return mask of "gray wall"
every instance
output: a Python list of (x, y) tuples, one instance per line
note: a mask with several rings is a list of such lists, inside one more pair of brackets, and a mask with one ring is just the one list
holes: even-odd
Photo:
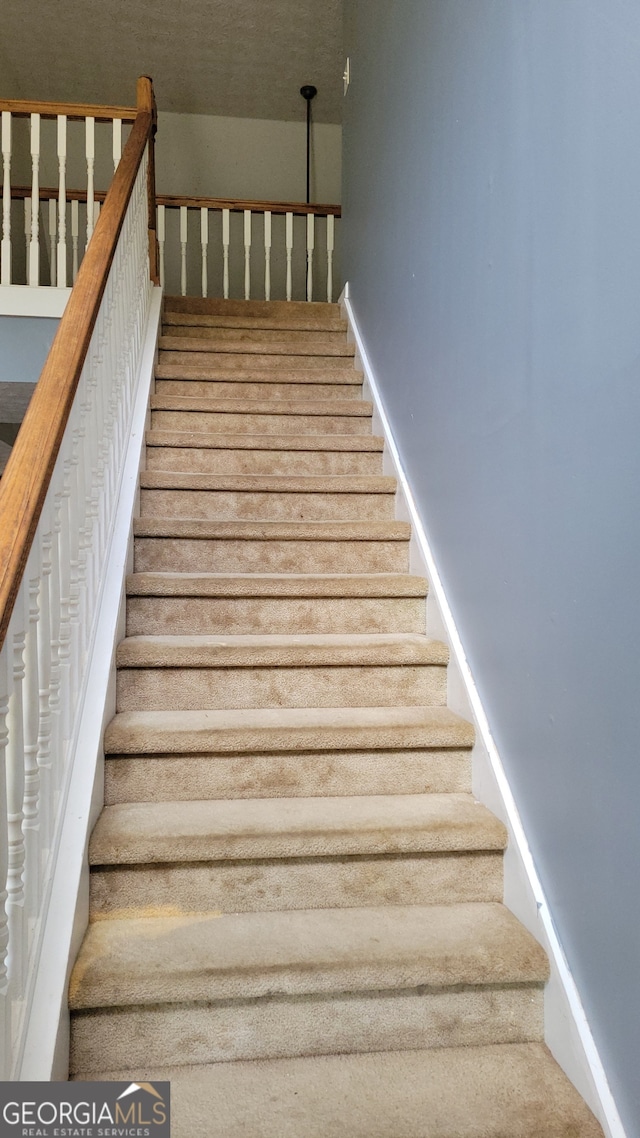
[(0, 382), (6, 383), (15, 382), (37, 382), (59, 323), (58, 319), (34, 317), (18, 317), (0, 316)]
[(346, 32), (353, 79), (345, 104), (344, 190), (346, 275), (357, 314), (477, 683), (515, 795), (561, 938), (630, 1137), (640, 1135), (639, 857), (640, 853), (640, 603), (640, 441), (640, 6), (631, 0), (346, 0)]

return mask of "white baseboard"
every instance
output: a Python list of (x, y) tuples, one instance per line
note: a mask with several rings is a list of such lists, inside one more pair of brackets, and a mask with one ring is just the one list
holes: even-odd
[(71, 288), (60, 288), (48, 286), (4, 285), (0, 287), (0, 315), (7, 316), (22, 316), (58, 318), (62, 316), (71, 293)]
[(67, 998), (69, 976), (88, 923), (89, 905), (88, 840), (104, 800), (104, 761), (103, 744), (104, 728), (115, 712), (115, 649), (124, 632), (124, 596), (126, 572), (130, 570), (132, 521), (138, 498), (139, 473), (145, 456), (144, 440), (150, 389), (154, 373), (162, 300), (161, 288), (153, 288), (134, 401), (128, 447), (120, 487), (117, 515), (114, 523), (90, 664), (85, 677), (83, 707), (71, 757), (72, 771), (62, 834), (42, 934), (39, 959), (47, 964), (37, 968), (36, 979), (27, 1014), (27, 1029), (24, 1049), (14, 1078), (20, 1081), (65, 1081), (68, 1077), (69, 1041), (70, 1025)]
[(384, 473), (394, 475), (398, 482), (397, 517), (411, 522), (410, 570), (428, 578), (427, 634), (447, 642), (451, 653), (448, 671), (448, 705), (456, 712), (474, 723), (476, 738), (473, 754), (473, 790), (477, 798), (497, 815), (507, 827), (509, 838), (504, 865), (504, 902), (544, 947), (550, 960), (551, 976), (544, 995), (545, 1043), (600, 1122), (608, 1138), (625, 1138), (625, 1134), (578, 992), (559, 940), (522, 824), (447, 598), (401, 459), (349, 296), (348, 283), (339, 301), (349, 325), (349, 337), (356, 346), (356, 365), (364, 372), (364, 394), (374, 405), (373, 432), (385, 437)]

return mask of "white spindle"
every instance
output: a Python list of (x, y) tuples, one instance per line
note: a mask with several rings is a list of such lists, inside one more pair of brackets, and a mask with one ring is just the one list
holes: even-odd
[[(3, 214), (2, 237), (0, 245), (0, 284), (5, 285), (11, 284), (11, 166), (12, 144), (12, 119), (11, 112), (2, 111), (1, 145), (3, 164)], [(1, 958), (0, 960), (0, 989), (1, 987)], [(1, 937), (0, 939), (0, 954), (1, 952)]]
[(293, 240), (293, 213), (287, 211), (286, 216), (285, 238), (286, 246), (286, 297), (287, 301), (291, 301), (292, 297), (292, 262)]
[(31, 199), (27, 197), (24, 200), (24, 228), (25, 244), (26, 266), (27, 276), (28, 278), (29, 264), (29, 257), (31, 237)]
[(57, 265), (57, 249), (56, 245), (57, 223), (57, 203), (55, 199), (49, 199), (48, 204), (48, 224), (49, 246), (50, 272), (50, 283), (52, 287), (56, 286), (57, 275), (56, 271)]
[(335, 218), (333, 214), (329, 214), (327, 218), (326, 245), (327, 249), (327, 302), (331, 303), (333, 299), (333, 257), (335, 245)]
[(23, 830), (24, 770), (23, 688), (24, 670), (23, 654), (25, 642), (24, 619), (24, 598), (22, 594), (16, 601), (7, 637), (9, 660), (9, 697), (7, 721), (8, 736), (6, 758), (8, 857), (8, 870), (7, 883), (10, 941), (10, 951), (22, 986), (28, 947), (25, 942), (24, 895), (25, 845)]
[(93, 232), (94, 224), (94, 182), (95, 160), (95, 119), (88, 116), (85, 120), (85, 152), (87, 167), (87, 212), (86, 216), (87, 238), (87, 246)]
[(67, 115), (59, 115), (57, 119), (57, 141), (59, 172), (59, 191), (58, 195), (59, 213), (57, 262), (57, 286), (63, 288), (67, 286), (66, 213), (66, 172), (67, 150)]
[(185, 206), (180, 206), (180, 233), (181, 255), (181, 295), (185, 296), (187, 292), (187, 252), (188, 230), (188, 208)]
[(114, 117), (112, 125), (113, 130), (112, 139), (112, 149), (114, 172), (116, 171), (122, 155), (122, 120)]
[(157, 205), (157, 237), (159, 249), (160, 271), (160, 283), (163, 290), (165, 285), (165, 256), (164, 252), (165, 246), (165, 205)]
[(313, 260), (315, 244), (315, 215), (308, 212), (306, 229), (307, 233), (307, 273), (306, 296), (307, 301), (312, 301), (313, 297)]
[(79, 249), (79, 200), (73, 199), (71, 203), (71, 226), (72, 248), (72, 281), (75, 283), (78, 271)]
[(207, 297), (208, 289), (208, 284), (207, 261), (209, 232), (208, 219), (208, 209), (205, 207), (201, 207), (201, 240), (202, 262), (202, 273), (201, 288), (203, 297)]
[(230, 234), (230, 209), (222, 209), (222, 232), (223, 254), (223, 295), (226, 300), (229, 296), (229, 256)]
[(272, 218), (271, 211), (265, 211), (264, 216), (264, 236), (265, 258), (265, 300), (270, 301), (271, 281), (271, 256), (272, 234), (272, 225), (271, 227)]
[(244, 210), (244, 290), (245, 300), (249, 300), (251, 292), (251, 271), (250, 267), (251, 247), (252, 215), (250, 210)]
[(40, 115), (35, 113), (31, 115), (31, 150), (32, 172), (31, 214), (31, 237), (29, 255), (28, 284), (36, 288), (39, 284), (39, 173), (40, 151)]

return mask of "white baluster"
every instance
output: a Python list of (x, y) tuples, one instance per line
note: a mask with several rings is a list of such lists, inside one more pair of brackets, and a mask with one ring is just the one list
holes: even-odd
[(113, 130), (113, 144), (112, 149), (114, 172), (116, 171), (122, 155), (122, 120), (118, 118), (114, 119), (112, 124)]
[(5, 285), (11, 284), (11, 176), (12, 134), (12, 119), (11, 112), (2, 111), (1, 144), (3, 164), (3, 216), (2, 239), (0, 245), (0, 284)]
[(40, 695), (38, 647), (39, 596), (41, 582), (39, 561), (40, 547), (36, 536), (23, 582), (25, 613), (25, 645), (24, 658), (25, 676), (23, 688), (24, 772), (23, 832), (25, 841), (25, 878), (26, 918), (35, 920), (38, 907), (40, 886), (39, 819), (40, 776), (38, 762)]
[(335, 243), (335, 216), (332, 214), (327, 216), (327, 229), (326, 236), (327, 258), (327, 302), (331, 303), (333, 299), (333, 258)]
[(56, 287), (57, 251), (56, 244), (57, 222), (57, 203), (55, 199), (49, 199), (48, 206), (48, 226), (49, 242), (50, 264), (50, 283), (52, 287)]
[(164, 252), (165, 246), (165, 205), (157, 205), (157, 237), (159, 249), (160, 271), (160, 283), (163, 290), (165, 286), (165, 256)]
[(244, 210), (244, 288), (245, 300), (249, 300), (251, 291), (251, 273), (250, 266), (251, 244), (252, 215), (250, 210)]
[(87, 237), (86, 241), (88, 246), (94, 228), (94, 182), (95, 160), (95, 119), (88, 116), (85, 120), (85, 154), (87, 166), (87, 212), (86, 217)]
[(28, 283), (30, 243), (31, 241), (31, 198), (24, 198), (24, 227), (25, 245), (26, 267), (26, 279)]
[(58, 194), (59, 212), (58, 238), (57, 275), (57, 286), (63, 288), (67, 286), (66, 215), (66, 172), (67, 150), (67, 116), (59, 115), (57, 119), (57, 140), (59, 171), (59, 190)]
[(181, 295), (185, 296), (187, 292), (187, 252), (188, 230), (188, 208), (185, 206), (180, 206), (180, 233), (181, 255)]
[(313, 298), (313, 261), (315, 242), (315, 215), (312, 213), (307, 213), (307, 270), (306, 299), (310, 302)]
[(24, 667), (23, 656), (25, 640), (24, 623), (24, 599), (22, 595), (17, 598), (7, 638), (10, 647), (9, 674), (9, 699), (7, 721), (8, 738), (6, 752), (7, 815), (8, 845), (8, 872), (7, 881), (10, 946), (10, 969), (20, 991), (27, 953), (25, 940), (24, 901), (25, 842), (23, 833), (24, 769), (23, 692)]
[(229, 295), (229, 256), (230, 234), (230, 209), (222, 209), (222, 232), (223, 254), (223, 295), (224, 299), (228, 299)]
[(31, 150), (32, 172), (31, 217), (31, 237), (29, 255), (28, 284), (36, 288), (39, 284), (39, 172), (40, 150), (40, 114), (31, 114)]
[(71, 203), (71, 225), (72, 247), (72, 282), (75, 283), (78, 271), (79, 243), (79, 203), (77, 199), (73, 199)]
[(286, 230), (285, 234), (286, 246), (286, 297), (287, 301), (291, 301), (292, 297), (292, 262), (293, 240), (293, 213), (287, 211), (286, 216)]
[(8, 738), (7, 721), (9, 693), (8, 670), (8, 651), (5, 643), (4, 649), (0, 650), (0, 1078), (5, 1081), (10, 1079), (11, 1007), (7, 961), (9, 942), (9, 931), (7, 907), (8, 843), (8, 826), (6, 780), (6, 750)]
[(205, 207), (201, 207), (201, 239), (202, 261), (202, 276), (201, 289), (203, 297), (207, 297), (208, 289), (208, 282), (207, 261), (209, 233), (208, 218), (208, 209)]
[(265, 300), (270, 301), (271, 281), (271, 270), (272, 218), (271, 211), (265, 211), (264, 216), (264, 236), (265, 258)]

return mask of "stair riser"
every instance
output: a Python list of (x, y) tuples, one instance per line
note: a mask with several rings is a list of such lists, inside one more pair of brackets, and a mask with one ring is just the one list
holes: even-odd
[(426, 607), (424, 598), (263, 598), (217, 598), (144, 596), (129, 598), (127, 605), (127, 635), (183, 634), (188, 635), (270, 633), (274, 634), (327, 633), (425, 632)]
[(136, 538), (135, 543), (135, 572), (156, 571), (160, 572), (305, 573), (358, 573), (407, 572), (409, 567), (409, 542), (365, 542), (225, 540), (154, 538)]
[(220, 380), (156, 379), (155, 394), (165, 396), (212, 398), (282, 399), (339, 400), (359, 400), (363, 394), (361, 385), (335, 384), (239, 382), (227, 382)]
[(353, 372), (354, 366), (353, 353), (333, 352), (327, 347), (327, 354), (315, 354), (292, 345), (285, 351), (276, 350), (276, 345), (268, 352), (253, 350), (242, 352), (233, 349), (233, 345), (227, 345), (226, 351), (221, 345), (219, 350), (205, 346), (205, 350), (191, 350), (168, 346), (162, 342), (158, 360), (161, 366), (180, 366), (222, 369), (277, 369), (281, 368), (296, 370), (322, 369), (339, 372)]
[(371, 416), (349, 416), (277, 414), (261, 414), (221, 412), (156, 410), (151, 413), (151, 429), (212, 433), (234, 433), (288, 435), (371, 435)]
[(290, 707), (417, 706), (446, 704), (446, 667), (435, 665), (393, 667), (229, 668), (119, 668), (117, 676), (117, 711), (178, 709), (179, 710)]
[(212, 520), (273, 520), (296, 521), (340, 520), (393, 520), (394, 514), (395, 494), (308, 493), (289, 493), (238, 491), (149, 489), (142, 488), (140, 498), (141, 516), (167, 518), (198, 518)]
[(405, 856), (299, 858), (274, 860), (148, 865), (93, 870), (91, 877), (91, 919), (135, 917), (150, 913), (244, 912), (321, 908), (502, 901), (502, 854), (481, 852)]
[(198, 338), (211, 343), (214, 348), (216, 343), (222, 344), (243, 341), (309, 345), (316, 344), (346, 345), (345, 332), (318, 329), (298, 330), (282, 328), (262, 329), (250, 328), (236, 329), (178, 324), (163, 324), (162, 336)]
[(347, 322), (339, 318), (294, 316), (266, 316), (249, 318), (237, 315), (209, 316), (183, 312), (165, 312), (162, 325), (167, 329), (167, 333), (176, 328), (191, 329), (189, 334), (197, 336), (202, 329), (256, 330), (276, 333), (286, 331), (314, 333), (321, 336), (328, 332), (339, 333), (344, 337), (347, 331)]
[(373, 452), (303, 451), (221, 449), (186, 447), (167, 447), (147, 446), (147, 470), (154, 470), (216, 474), (241, 473), (245, 474), (314, 476), (333, 475), (382, 476), (382, 454)]
[(464, 749), (424, 749), (420, 750), (307, 752), (303, 754), (259, 752), (237, 755), (206, 754), (198, 755), (110, 756), (106, 764), (105, 791), (107, 805), (129, 802), (151, 802), (229, 799), (274, 798), (435, 793), (462, 793), (471, 791), (471, 751)]
[(448, 990), (418, 995), (414, 988), (398, 994), (391, 992), (258, 1000), (237, 1003), (121, 1009), (72, 1016), (71, 1070), (88, 1072), (139, 1064), (186, 1064), (324, 1054), (527, 1042), (542, 1039), (542, 991), (536, 987)]
[(311, 305), (307, 301), (261, 300), (241, 300), (233, 299), (172, 296), (166, 296), (164, 302), (164, 312), (192, 316), (213, 316), (267, 319), (291, 326), (290, 321), (299, 321), (321, 325), (327, 321), (333, 322), (341, 320), (340, 305), (336, 302), (315, 302)]

